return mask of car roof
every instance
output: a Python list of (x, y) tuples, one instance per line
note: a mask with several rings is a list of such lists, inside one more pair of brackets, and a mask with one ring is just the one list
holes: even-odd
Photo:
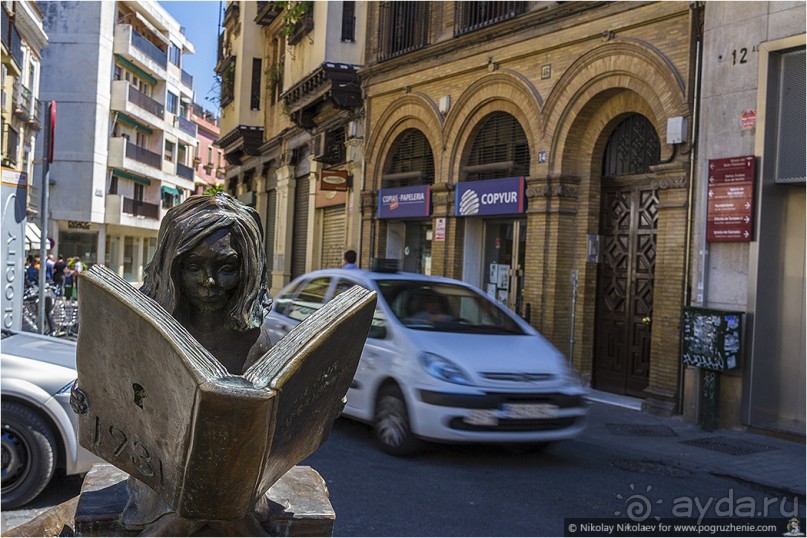
[(309, 279), (320, 277), (325, 277), (340, 276), (356, 280), (412, 280), (462, 285), (469, 286), (466, 282), (444, 277), (424, 275), (416, 273), (404, 272), (377, 272), (361, 269), (321, 269), (307, 273), (294, 281), (298, 282), (304, 278)]

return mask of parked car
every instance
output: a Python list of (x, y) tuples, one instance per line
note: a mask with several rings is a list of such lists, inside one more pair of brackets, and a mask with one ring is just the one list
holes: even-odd
[(101, 461), (77, 444), (77, 419), (69, 404), (70, 388), (76, 377), (76, 344), (71, 341), (31, 333), (2, 330), (2, 349), (0, 356), (2, 407), (2, 510), (14, 509), (31, 502), (47, 485), (58, 468), (68, 475), (87, 472), (94, 463)]
[(529, 324), (479, 290), (461, 281), (408, 273), (334, 269), (316, 271), (299, 277), (280, 291), (265, 321), (274, 342), (336, 295), (356, 284), (378, 292), (378, 305), (354, 380), (348, 393), (344, 415), (372, 424), (381, 449), (391, 454), (404, 455), (419, 451), (423, 440), (454, 442), (541, 444), (577, 436), (583, 431), (587, 418), (584, 388), (567, 366), (563, 355)]

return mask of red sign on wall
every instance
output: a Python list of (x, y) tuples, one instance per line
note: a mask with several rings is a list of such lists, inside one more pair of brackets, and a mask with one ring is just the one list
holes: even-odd
[(753, 235), (754, 189), (756, 165), (755, 156), (742, 156), (709, 161), (707, 224), (707, 241), (716, 242), (726, 241), (737, 242), (751, 241)]

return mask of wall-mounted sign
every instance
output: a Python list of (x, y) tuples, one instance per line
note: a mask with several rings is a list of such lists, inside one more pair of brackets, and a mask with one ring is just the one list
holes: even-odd
[(427, 217), (431, 215), (431, 195), (430, 186), (426, 185), (413, 186), (396, 188), (384, 189), (379, 189), (378, 208), (378, 218), (400, 218)]
[(445, 241), (446, 221), (446, 217), (440, 217), (435, 220), (434, 237), (434, 241)]
[(68, 221), (68, 228), (71, 229), (81, 229), (88, 230), (91, 228), (91, 224), (89, 222), (83, 221)]
[(740, 120), (741, 127), (744, 129), (750, 129), (755, 127), (756, 121), (756, 113), (754, 109), (747, 109), (742, 112)]
[(525, 208), (525, 177), (513, 177), (500, 179), (461, 182), (456, 185), (455, 194), (455, 216), (479, 216), (524, 213)]
[(754, 191), (756, 160), (754, 156), (742, 156), (729, 158), (709, 160), (708, 174), (707, 241), (716, 242), (746, 242), (752, 240), (754, 205)]
[(317, 185), (315, 199), (315, 208), (321, 208), (339, 205), (344, 205), (347, 200), (347, 192), (343, 190), (327, 190), (324, 182), (320, 181)]
[(323, 191), (344, 191), (348, 190), (349, 184), (349, 176), (346, 170), (329, 170), (323, 169), (320, 174), (320, 189)]

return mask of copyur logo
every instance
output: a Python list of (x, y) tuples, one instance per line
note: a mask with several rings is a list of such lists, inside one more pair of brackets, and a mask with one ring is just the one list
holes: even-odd
[(462, 195), (460, 201), (459, 214), (463, 216), (470, 215), (474, 215), (479, 212), (480, 202), (477, 192), (472, 189), (467, 189)]

